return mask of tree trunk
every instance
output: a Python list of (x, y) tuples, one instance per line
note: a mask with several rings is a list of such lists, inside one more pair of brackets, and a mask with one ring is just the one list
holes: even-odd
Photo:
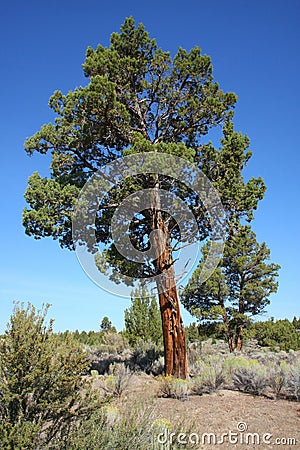
[(173, 264), (172, 251), (169, 231), (164, 223), (160, 209), (160, 203), (158, 193), (154, 191), (153, 200), (153, 206), (152, 210), (153, 214), (152, 227), (153, 230), (160, 230), (162, 234), (155, 234), (154, 243), (157, 257), (155, 261), (156, 272), (159, 276), (157, 283), (162, 324), (164, 348), (165, 370), (165, 375), (171, 375), (177, 378), (188, 379), (188, 368), (186, 346), (185, 333), (180, 311), (179, 301), (175, 279), (175, 272)]
[(235, 343), (235, 348), (239, 351), (243, 350), (242, 349), (243, 343), (243, 335), (242, 337), (243, 327), (240, 325), (238, 325), (236, 330)]
[(234, 341), (232, 332), (230, 330), (229, 326), (229, 322), (226, 310), (223, 306), (223, 322), (225, 326), (225, 332), (227, 340), (230, 353), (234, 351), (235, 347), (235, 343)]
[(172, 375), (177, 378), (185, 379), (188, 378), (188, 370), (185, 335), (183, 324), (180, 312), (180, 309), (176, 285), (170, 289), (159, 293), (159, 299), (162, 322), (164, 347), (165, 369), (165, 375)]

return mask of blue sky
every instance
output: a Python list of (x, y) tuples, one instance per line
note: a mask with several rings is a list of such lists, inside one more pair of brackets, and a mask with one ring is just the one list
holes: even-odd
[[(215, 78), (224, 90), (236, 92), (239, 98), (235, 115), (235, 127), (250, 137), (253, 156), (246, 172), (246, 176), (263, 176), (267, 186), (267, 192), (256, 213), (253, 226), (259, 241), (266, 241), (271, 250), (272, 260), (281, 265), (278, 294), (272, 296), (266, 317), (282, 318), (300, 314), (298, 286), (299, 276), (299, 195), (300, 190), (299, 163), (300, 97), (299, 90), (300, 66), (299, 37), (300, 2), (296, 0), (281, 1), (273, 0), (258, 1), (222, 0), (153, 1), (145, 3), (138, 1), (121, 1), (109, 2), (68, 0), (47, 2), (12, 0), (1, 4), (0, 24), (2, 69), (0, 73), (1, 105), (1, 131), (0, 135), (1, 165), (0, 190), (2, 210), (1, 230), (0, 293), (0, 332), (3, 330), (12, 310), (14, 300), (31, 301), (39, 308), (44, 301), (53, 304), (49, 315), (55, 318), (55, 330), (74, 329), (98, 329), (102, 317), (107, 315), (120, 330), (123, 326), (123, 311), (130, 304), (129, 300), (111, 296), (92, 283), (82, 270), (74, 254), (60, 248), (57, 242), (47, 239), (37, 241), (25, 235), (21, 222), (21, 215), (25, 202), (23, 197), (29, 176), (37, 169), (44, 177), (48, 174), (49, 158), (37, 155), (29, 158), (23, 150), (24, 140), (38, 130), (42, 124), (51, 121), (53, 117), (47, 103), (55, 88), (65, 92), (86, 83), (81, 68), (87, 46), (108, 45), (111, 32), (118, 31), (126, 16), (133, 15), (137, 22), (141, 21), (162, 48), (174, 54), (179, 46), (189, 49), (197, 44), (212, 58)], [(189, 322), (189, 316), (184, 313), (185, 322)]]

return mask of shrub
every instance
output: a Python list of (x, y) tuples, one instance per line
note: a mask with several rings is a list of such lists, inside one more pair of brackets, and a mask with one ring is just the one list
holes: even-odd
[[(82, 416), (86, 416), (98, 406), (100, 402), (92, 391), (90, 386), (82, 375), (87, 370), (88, 364), (87, 359), (79, 344), (68, 334), (62, 343), (53, 334), (53, 320), (46, 324), (47, 305), (39, 312), (30, 304), (25, 308), (23, 304), (16, 304), (5, 334), (0, 341), (0, 419), (1, 445), (5, 448), (21, 449), (30, 448), (34, 449), (38, 441), (41, 449), (44, 443), (50, 444), (55, 440), (67, 435), (71, 424)], [(51, 427), (47, 426), (51, 422)]]
[(249, 366), (249, 360), (241, 356), (237, 356), (231, 355), (227, 357), (226, 357), (223, 363), (223, 371), (226, 382), (229, 384), (232, 382), (232, 379), (234, 372), (240, 368)]
[(204, 393), (209, 393), (213, 392), (222, 387), (225, 381), (225, 376), (224, 378), (223, 370), (221, 365), (206, 365), (202, 372), (199, 376), (192, 380), (192, 384), (191, 389), (194, 394), (200, 395)]
[(130, 364), (131, 362), (132, 369), (136, 370), (140, 370), (145, 372), (149, 374), (154, 370), (155, 365), (161, 356), (162, 352), (161, 348), (154, 343), (150, 341), (138, 341), (133, 350), (132, 349), (132, 354)]
[(269, 369), (268, 382), (268, 384), (274, 392), (274, 393), (277, 399), (278, 398), (284, 387), (285, 386), (286, 386), (289, 367), (285, 362), (281, 362), (279, 365), (273, 366)]
[(153, 362), (151, 370), (151, 373), (155, 375), (162, 375), (164, 371), (164, 357), (162, 356), (161, 355), (158, 359)]
[(291, 349), (295, 350), (299, 349), (300, 345), (300, 339), (298, 334), (295, 328), (289, 320), (285, 319), (283, 320), (277, 320), (275, 323), (272, 319), (264, 322), (258, 322), (252, 325), (255, 331), (255, 337), (258, 341), (258, 345), (271, 347), (272, 349), (276, 349), (277, 346), (282, 350), (287, 351)]
[(235, 369), (232, 376), (233, 386), (240, 391), (250, 393), (254, 395), (261, 395), (264, 390), (268, 384), (267, 371), (265, 367), (261, 365), (255, 360), (251, 360), (248, 362), (243, 364), (243, 366)]
[[(162, 444), (158, 443), (158, 434), (173, 432), (175, 437), (181, 432), (189, 433), (191, 429), (183, 423), (173, 423), (163, 418), (155, 418), (154, 406), (142, 403), (139, 399), (132, 404), (129, 403), (123, 413), (119, 415), (117, 411), (113, 411), (113, 423), (108, 418), (107, 412), (111, 408), (102, 408), (96, 412), (87, 420), (82, 420), (79, 426), (73, 429), (65, 446), (60, 447), (60, 450), (84, 450), (82, 449), (95, 450), (103, 449), (110, 450), (118, 449), (127, 450), (164, 450), (171, 449), (176, 450), (180, 447), (174, 442), (170, 448), (169, 444)], [(195, 447), (188, 444), (184, 449), (188, 450)]]
[(120, 397), (124, 391), (128, 388), (132, 375), (130, 368), (126, 367), (124, 363), (117, 364), (111, 364), (109, 368), (109, 374), (103, 378), (103, 382), (101, 386), (106, 392), (116, 397)]
[(127, 345), (128, 345), (126, 340), (124, 336), (120, 333), (116, 333), (112, 331), (101, 332), (101, 342), (94, 346), (95, 349), (98, 354), (108, 353), (113, 354), (120, 354), (125, 350)]
[(298, 401), (300, 401), (300, 361), (299, 361), (293, 365), (291, 365), (288, 372), (286, 386), (287, 384), (287, 392)]
[(161, 376), (159, 379), (159, 395), (170, 398), (174, 398), (176, 399), (183, 400), (187, 399), (189, 392), (189, 381), (175, 378), (171, 375)]

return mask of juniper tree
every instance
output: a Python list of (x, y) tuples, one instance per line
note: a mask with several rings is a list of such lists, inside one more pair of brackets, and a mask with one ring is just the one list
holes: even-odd
[(132, 292), (131, 303), (130, 307), (125, 310), (125, 335), (131, 345), (135, 345), (140, 340), (147, 341), (151, 341), (158, 345), (162, 343), (162, 330), (160, 313), (154, 296), (148, 294), (144, 286), (141, 286)]
[(111, 320), (106, 316), (104, 316), (100, 324), (100, 332), (117, 332), (115, 327), (112, 324)]
[[(236, 101), (236, 94), (223, 92), (213, 77), (210, 57), (202, 53), (198, 46), (187, 51), (180, 47), (173, 58), (170, 53), (160, 49), (141, 24), (136, 27), (133, 18), (127, 18), (121, 28), (120, 33), (112, 33), (109, 47), (88, 48), (83, 68), (88, 84), (70, 91), (66, 94), (56, 91), (50, 99), (49, 105), (57, 116), (54, 123), (45, 124), (34, 136), (26, 140), (25, 149), (29, 155), (35, 152), (52, 154), (51, 172), (49, 177), (43, 178), (36, 172), (30, 177), (25, 197), (30, 206), (24, 210), (23, 221), (27, 234), (39, 239), (48, 236), (58, 239), (61, 246), (73, 250), (71, 223), (72, 215), (80, 190), (91, 176), (104, 166), (127, 154), (151, 151), (179, 156), (194, 163), (208, 175), (220, 191), (229, 218), (232, 204), (236, 214), (249, 216), (263, 194), (264, 186), (261, 179), (253, 179), (246, 183), (240, 183), (240, 172), (244, 162), (251, 156), (245, 150), (249, 144), (246, 138), (234, 132), (232, 122), (232, 111)], [(110, 191), (109, 195), (102, 201), (96, 215), (96, 234), (98, 242), (106, 245), (106, 258), (117, 273), (146, 278), (158, 274), (168, 274), (163, 289), (159, 289), (159, 302), (161, 311), (165, 358), (165, 372), (185, 379), (188, 375), (185, 338), (175, 280), (174, 263), (174, 249), (178, 240), (183, 240), (178, 227), (172, 218), (160, 208), (159, 189), (169, 190), (185, 201), (189, 206), (198, 224), (198, 239), (208, 238), (211, 230), (210, 220), (199, 198), (184, 185), (184, 180), (174, 180), (169, 177), (152, 173), (133, 177)], [(150, 208), (140, 212), (130, 226), (130, 238), (136, 249), (142, 252), (149, 248), (149, 236), (152, 230), (160, 230), (164, 236), (165, 250), (160, 254), (161, 240), (154, 241), (155, 256), (151, 262), (132, 264), (122, 257), (114, 245), (111, 234), (110, 225), (116, 207), (130, 194), (142, 188), (156, 189), (155, 200)], [(212, 128), (224, 124), (224, 142), (222, 155), (210, 145), (204, 145), (203, 138)], [(189, 239), (188, 223), (184, 235)]]
[(208, 250), (207, 245), (203, 247), (203, 256), (202, 260), (182, 293), (181, 299), (185, 307), (201, 321), (216, 322), (222, 320), (230, 351), (236, 349), (241, 350), (243, 341), (243, 327), (249, 322), (249, 318), (265, 312), (265, 308), (270, 302), (269, 295), (277, 291), (278, 284), (276, 280), (280, 266), (266, 261), (270, 258), (270, 252), (265, 243), (259, 244), (254, 233), (249, 226), (240, 226), (227, 239), (223, 256), (217, 268), (209, 279), (203, 284), (198, 283), (199, 275), (203, 261)]

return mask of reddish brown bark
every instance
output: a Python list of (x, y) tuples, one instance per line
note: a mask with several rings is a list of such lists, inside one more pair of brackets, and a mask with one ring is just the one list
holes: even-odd
[(179, 300), (176, 286), (170, 238), (169, 232), (164, 223), (160, 209), (159, 197), (154, 193), (153, 214), (153, 219), (152, 226), (153, 230), (160, 230), (162, 234), (156, 234), (154, 241), (157, 257), (155, 263), (157, 275), (161, 275), (157, 284), (162, 323), (164, 347), (165, 369), (165, 374), (184, 379), (188, 378), (188, 369), (185, 334), (183, 323), (181, 316)]
[(236, 332), (235, 341), (235, 346), (236, 350), (240, 351), (242, 350), (243, 342), (242, 332), (243, 330), (241, 325), (240, 324), (237, 328)]
[(165, 292), (159, 293), (159, 300), (161, 313), (164, 345), (165, 369), (165, 374), (184, 379), (188, 378), (188, 368), (186, 350), (185, 334), (180, 312), (180, 308), (178, 298), (176, 287), (173, 288)]
[(225, 325), (225, 332), (228, 344), (229, 350), (231, 352), (233, 352), (235, 348), (235, 343), (233, 337), (232, 331), (230, 330), (229, 321), (226, 309), (224, 305), (223, 299), (222, 298), (220, 294), (219, 299), (219, 303), (222, 308), (223, 314), (222, 312), (224, 327)]
[(235, 350), (241, 351), (242, 350), (243, 342), (242, 330), (242, 326), (237, 326), (236, 330), (235, 331), (235, 335), (229, 328), (229, 323), (228, 318), (226, 312), (223, 316), (223, 319), (225, 327), (225, 331), (229, 349), (231, 353)]

